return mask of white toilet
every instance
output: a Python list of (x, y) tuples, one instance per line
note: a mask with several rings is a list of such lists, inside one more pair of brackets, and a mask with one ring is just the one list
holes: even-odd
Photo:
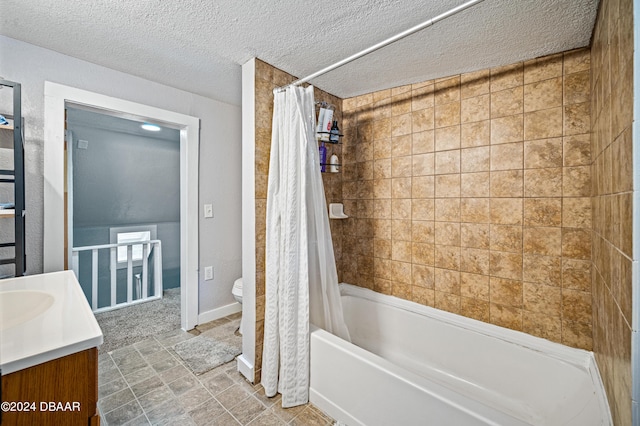
[(242, 290), (243, 286), (242, 277), (235, 280), (232, 290), (232, 294), (237, 302), (241, 304), (242, 304)]
[[(235, 280), (232, 290), (232, 294), (237, 302), (241, 304), (242, 304), (242, 292), (243, 284), (242, 277)], [(242, 333), (242, 318), (239, 327), (239, 331), (241, 335)]]

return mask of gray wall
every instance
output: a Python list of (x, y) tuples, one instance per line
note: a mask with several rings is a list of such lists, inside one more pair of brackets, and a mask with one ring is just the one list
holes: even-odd
[[(79, 227), (110, 225), (114, 226), (144, 223), (167, 222), (180, 222), (180, 152), (178, 131), (175, 140), (167, 140), (140, 136), (80, 125), (69, 119), (67, 128), (73, 133), (73, 182), (74, 226)], [(83, 149), (78, 148), (78, 140), (88, 141), (88, 147)], [(73, 111), (69, 110), (68, 117), (73, 115)]]
[[(201, 119), (200, 142), (200, 168), (199, 183), (200, 205), (211, 202), (214, 207), (214, 219), (204, 219), (200, 207), (199, 236), (199, 313), (205, 312), (234, 302), (231, 292), (234, 279), (241, 275), (241, 111), (239, 106), (221, 102), (100, 66), (6, 37), (0, 35), (0, 75), (7, 79), (22, 83), (26, 138), (27, 236), (28, 274), (42, 273), (43, 231), (43, 163), (44, 81), (50, 81), (114, 97), (197, 117)], [(204, 268), (207, 264), (214, 266), (214, 280), (204, 282)], [(239, 65), (236, 72), (241, 72)]]

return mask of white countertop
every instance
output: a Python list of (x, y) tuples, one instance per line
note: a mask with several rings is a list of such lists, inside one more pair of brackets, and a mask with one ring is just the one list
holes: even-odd
[[(47, 293), (53, 297), (53, 303), (45, 310), (29, 320), (16, 324), (0, 324), (0, 367), (4, 375), (58, 358), (98, 346), (103, 343), (103, 334), (72, 270), (0, 280), (0, 301), (4, 292), (29, 291)], [(5, 295), (7, 301), (9, 296)]]

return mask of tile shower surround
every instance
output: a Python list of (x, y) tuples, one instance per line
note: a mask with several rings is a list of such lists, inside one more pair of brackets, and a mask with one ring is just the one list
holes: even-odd
[(633, 6), (632, 0), (602, 0), (594, 31), (591, 52), (591, 82), (592, 174), (594, 178), (591, 187), (593, 243), (592, 269), (593, 307), (593, 347), (608, 397), (615, 425), (632, 425), (631, 398), (632, 276), (632, 215), (633, 181), (632, 146), (633, 96)]
[(347, 99), (343, 103), (343, 200), (349, 219), (343, 221), (341, 243), (343, 280), (367, 288), (584, 349), (592, 349), (591, 302), (591, 253), (590, 52), (582, 49), (500, 67), (390, 89)]
[[(345, 110), (339, 126), (346, 135), (341, 155), (342, 173), (323, 175), (328, 202), (344, 202), (348, 220), (331, 222), (340, 280), (582, 348), (594, 350), (609, 399), (615, 424), (631, 425), (631, 301), (632, 169), (633, 5), (631, 0), (602, 0), (590, 48), (558, 54), (506, 66), (419, 83), (342, 100), (321, 92), (324, 99)], [(271, 88), (291, 82), (295, 78), (265, 63), (256, 60), (256, 130), (257, 328), (256, 367), (260, 367), (264, 305), (264, 220), (272, 112)]]
[[(327, 202), (343, 202), (349, 219), (330, 221), (340, 280), (484, 321), (518, 330), (579, 348), (592, 349), (591, 300), (591, 185), (589, 49), (582, 49), (505, 66), (381, 91), (343, 100), (316, 89), (316, 99), (334, 104), (345, 144), (334, 146), (343, 165), (340, 174), (323, 174)], [(264, 258), (266, 195), (274, 88), (291, 82), (296, 78), (257, 59), (256, 64), (256, 182), (256, 381), (260, 378), (264, 313)]]

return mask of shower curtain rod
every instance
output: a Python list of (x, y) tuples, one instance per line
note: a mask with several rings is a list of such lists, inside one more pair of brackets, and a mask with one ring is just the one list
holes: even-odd
[(287, 87), (300, 85), (355, 60), (392, 43), (430, 26), (438, 22), (456, 14), (485, 0), (471, 0), (431, 19), (408, 29), (400, 33), (374, 45), (357, 53), (305, 77), (287, 85), (274, 89), (274, 92), (285, 90)]

